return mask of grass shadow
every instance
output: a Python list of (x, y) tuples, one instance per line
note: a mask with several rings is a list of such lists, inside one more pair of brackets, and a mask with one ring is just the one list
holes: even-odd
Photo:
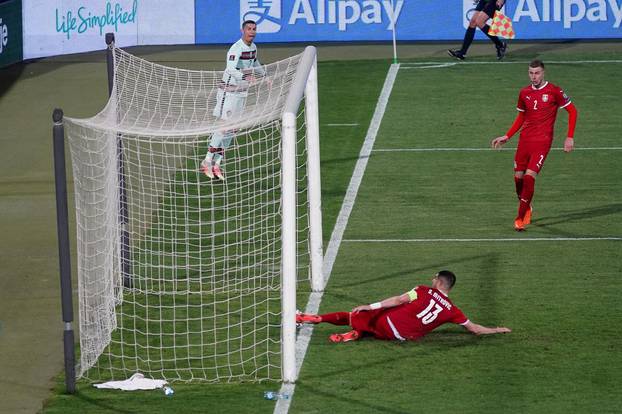
[(614, 204), (603, 205), (585, 209), (577, 210), (576, 211), (548, 217), (546, 216), (532, 220), (532, 224), (537, 224), (537, 226), (543, 228), (557, 224), (571, 222), (608, 215), (617, 214), (622, 212), (622, 203), (612, 203)]

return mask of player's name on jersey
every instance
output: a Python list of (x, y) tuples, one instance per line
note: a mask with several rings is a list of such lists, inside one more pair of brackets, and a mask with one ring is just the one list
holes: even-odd
[(429, 289), (428, 293), (439, 303), (444, 306), (447, 310), (451, 310), (452, 306), (453, 305), (436, 292), (431, 289)]

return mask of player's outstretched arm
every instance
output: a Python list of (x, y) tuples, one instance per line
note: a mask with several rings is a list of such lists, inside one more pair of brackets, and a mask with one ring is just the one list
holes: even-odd
[(510, 333), (511, 329), (504, 327), (488, 327), (477, 324), (470, 321), (463, 326), (470, 332), (476, 335), (485, 335), (503, 333)]
[(388, 308), (394, 307), (410, 301), (410, 296), (406, 292), (405, 294), (394, 296), (372, 304), (361, 305), (354, 308), (352, 310), (353, 313), (377, 309)]

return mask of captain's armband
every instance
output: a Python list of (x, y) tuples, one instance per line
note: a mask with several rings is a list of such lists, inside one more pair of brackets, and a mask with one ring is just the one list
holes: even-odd
[(408, 295), (410, 302), (411, 302), (417, 299), (418, 295), (417, 296), (416, 288), (413, 288), (413, 289), (407, 292), (406, 294)]

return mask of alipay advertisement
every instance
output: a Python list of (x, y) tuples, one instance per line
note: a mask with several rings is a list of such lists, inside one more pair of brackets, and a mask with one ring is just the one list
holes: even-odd
[[(259, 33), (258, 42), (372, 41), (387, 41), (392, 39), (391, 27), (395, 23), (397, 39), (406, 41), (423, 40), (461, 40), (475, 7), (473, 0), (453, 0), (441, 3), (435, 0), (221, 0), (203, 1), (197, 0), (195, 21), (196, 43), (229, 43), (239, 38), (239, 26), (244, 19), (257, 20)], [(513, 21), (518, 40), (545, 39), (551, 40), (570, 39), (622, 38), (622, 0), (508, 0), (504, 12)]]

